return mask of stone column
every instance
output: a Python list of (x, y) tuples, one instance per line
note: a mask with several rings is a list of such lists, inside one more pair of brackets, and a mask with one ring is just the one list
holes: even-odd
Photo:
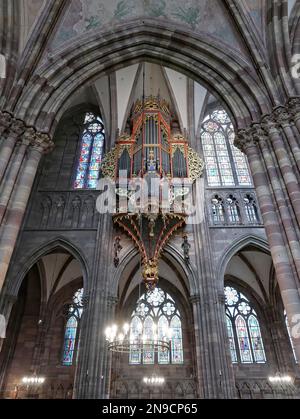
[(112, 277), (113, 261), (113, 233), (112, 218), (110, 214), (100, 216), (98, 231), (97, 247), (95, 251), (94, 268), (91, 274), (89, 288), (87, 291), (87, 303), (82, 316), (79, 347), (78, 354), (78, 369), (77, 367), (74, 389), (74, 398), (81, 399), (105, 399), (109, 397), (110, 379), (110, 354), (107, 349), (107, 345), (105, 337), (105, 331), (108, 325), (113, 322), (115, 311), (115, 306), (117, 302), (116, 296), (112, 294), (110, 281)]
[(224, 294), (224, 278), (217, 279), (212, 260), (213, 255), (213, 251), (210, 244), (210, 238), (206, 218), (199, 224), (193, 226), (194, 232), (196, 267), (196, 271), (198, 275), (198, 285), (197, 295), (192, 297), (194, 320), (197, 363), (199, 389), (201, 398), (212, 399), (224, 398), (225, 399), (231, 399), (236, 397), (234, 377), (231, 361), (228, 356), (229, 346), (227, 331), (225, 327), (225, 307), (220, 302), (220, 287)]
[(289, 146), (291, 151), (294, 159), (296, 163), (296, 169), (300, 170), (300, 146), (299, 139), (300, 135), (296, 136), (293, 127), (293, 115), (287, 107), (279, 106), (273, 111), (274, 119), (281, 127), (283, 131), (284, 136), (286, 139), (285, 143), (286, 143), (289, 149)]
[(282, 136), (277, 124), (272, 116), (265, 116), (262, 121), (262, 127), (266, 132), (271, 143), (278, 162), (278, 165), (281, 172), (282, 178), (286, 187), (289, 197), (290, 201), (295, 213), (298, 224), (300, 227), (300, 189), (297, 177), (293, 169), (293, 165), (287, 151), (287, 148), (283, 141)]
[(10, 127), (5, 131), (7, 131), (6, 138), (3, 139), (0, 146), (0, 183), (2, 182), (3, 178), (11, 157), (13, 153), (16, 143), (18, 139), (24, 132), (26, 128), (22, 120), (12, 120)]
[(288, 241), (289, 248), (295, 264), (295, 269), (300, 279), (300, 243), (292, 220), (293, 216), (289, 208), (286, 204), (286, 197), (281, 184), (276, 167), (276, 163), (274, 160), (272, 151), (267, 137), (258, 124), (257, 128), (254, 124), (253, 137), (260, 149), (268, 174), (268, 178), (270, 179), (270, 185), (277, 203), (278, 213)]
[[(255, 187), (266, 232), (268, 239), (273, 262), (284, 305), (287, 313), (288, 319), (291, 325), (295, 325), (295, 321), (300, 314), (300, 298), (298, 288), (299, 280), (293, 269), (293, 262), (288, 242), (286, 241), (284, 228), (279, 217), (276, 210), (277, 206), (276, 197), (272, 192), (272, 188), (263, 163), (263, 158), (257, 145), (253, 138), (253, 130), (241, 130), (236, 140), (236, 145), (246, 153), (252, 174)], [(300, 355), (300, 339), (294, 339), (295, 349), (298, 357)], [(289, 245), (293, 248), (293, 242)]]
[(17, 182), (12, 192), (10, 200), (7, 206), (6, 213), (0, 231), (0, 291), (1, 291), (8, 269), (10, 261), (22, 223), (26, 208), (33, 184), (39, 163), (43, 154), (50, 151), (53, 147), (53, 143), (52, 142), (47, 134), (36, 134), (32, 140), (26, 156), (24, 159)]
[(29, 128), (31, 129), (26, 130), (21, 139), (17, 142), (13, 156), (5, 177), (0, 188), (0, 226), (4, 216), (15, 184), (21, 168), (26, 151), (31, 142), (34, 137), (35, 133), (35, 129)]

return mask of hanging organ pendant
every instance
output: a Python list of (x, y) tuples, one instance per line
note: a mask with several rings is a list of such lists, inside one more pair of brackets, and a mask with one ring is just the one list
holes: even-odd
[[(185, 225), (187, 215), (184, 207), (175, 202), (177, 198), (191, 194), (193, 182), (202, 175), (204, 168), (203, 160), (189, 145), (187, 139), (178, 131), (171, 131), (172, 122), (168, 104), (163, 100), (157, 97), (149, 97), (144, 101), (139, 101), (135, 104), (132, 115), (130, 133), (122, 135), (117, 141), (116, 146), (106, 156), (102, 164), (102, 173), (104, 177), (108, 177), (116, 181), (117, 199), (117, 212), (113, 217), (114, 223), (124, 229), (127, 234), (132, 238), (141, 253), (143, 269), (143, 279), (148, 290), (152, 290), (156, 287), (159, 277), (158, 264), (162, 250), (174, 232)], [(146, 193), (141, 186), (140, 197), (137, 201), (136, 191), (132, 192), (132, 184), (135, 180), (139, 186), (141, 178), (147, 186)], [(128, 187), (130, 181), (131, 187)]]

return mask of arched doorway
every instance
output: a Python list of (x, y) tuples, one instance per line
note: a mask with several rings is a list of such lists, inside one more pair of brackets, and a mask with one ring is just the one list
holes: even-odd
[[(1, 379), (1, 398), (58, 398), (63, 399), (72, 398), (76, 367), (77, 352), (80, 334), (80, 323), (83, 306), (83, 295), (84, 275), (81, 264), (73, 255), (63, 248), (57, 247), (45, 253), (37, 260), (29, 270), (22, 281), (10, 313), (7, 331), (7, 335), (2, 348), (0, 361)], [(24, 378), (44, 378), (44, 382), (38, 385), (24, 382)]]

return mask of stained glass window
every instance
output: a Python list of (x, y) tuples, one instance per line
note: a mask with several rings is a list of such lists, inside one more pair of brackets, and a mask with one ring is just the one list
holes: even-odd
[(135, 364), (140, 364), (141, 362), (141, 351), (137, 342), (139, 335), (141, 332), (143, 327), (140, 319), (137, 315), (132, 318), (130, 330), (130, 341), (131, 345), (130, 358), (130, 364), (134, 365)]
[(229, 117), (225, 110), (219, 109), (206, 116), (202, 125), (201, 134), (201, 140), (206, 164), (206, 168), (208, 183), (210, 187), (215, 187), (222, 186), (226, 187), (241, 186), (252, 186), (251, 178), (247, 161), (245, 155), (234, 146), (234, 129)]
[(82, 300), (83, 296), (83, 289), (79, 289), (75, 294), (73, 298), (72, 302), (68, 308), (67, 321), (65, 329), (64, 342), (63, 356), (62, 363), (65, 366), (72, 366), (73, 364), (74, 354), (76, 346), (76, 341), (78, 333), (78, 328), (83, 309), (83, 304)]
[[(161, 365), (176, 364), (182, 364), (184, 360), (183, 357), (183, 341), (181, 315), (173, 298), (167, 293), (160, 288), (156, 288), (154, 291), (145, 293), (139, 300), (137, 306), (132, 315), (131, 322), (131, 333), (130, 337), (131, 345), (129, 359), (131, 365), (145, 364), (152, 365), (157, 363)], [(171, 329), (170, 344), (170, 350), (161, 350), (156, 354), (152, 345), (154, 335), (157, 335), (159, 339), (165, 338), (167, 329)], [(142, 349), (134, 342), (139, 338), (143, 339), (143, 347)]]
[(76, 177), (74, 185), (74, 189), (96, 189), (99, 176), (100, 168), (103, 155), (103, 151), (105, 136), (105, 132), (103, 123), (100, 117), (95, 115), (92, 113), (87, 113), (85, 116), (83, 132), (81, 138), (81, 147), (78, 165), (76, 172)]
[(234, 336), (232, 324), (231, 320), (227, 315), (226, 318), (227, 332), (228, 334), (229, 342), (231, 357), (233, 363), (237, 363), (237, 354), (236, 349)]
[(266, 359), (264, 347), (259, 323), (257, 315), (250, 302), (245, 296), (234, 288), (227, 286), (225, 290), (226, 323), (227, 327), (232, 363), (236, 363), (240, 362), (245, 364), (258, 363), (265, 363)]
[(244, 198), (244, 206), (247, 219), (248, 223), (251, 224), (258, 224), (260, 221), (258, 213), (258, 209), (256, 204), (256, 200), (249, 194), (246, 194)]
[(285, 318), (285, 322), (289, 337), (293, 353), (295, 361), (296, 361), (297, 364), (298, 362), (298, 361), (295, 350), (294, 344), (292, 338), (291, 331), (288, 320), (287, 315), (285, 310), (284, 314)]
[(240, 224), (241, 221), (240, 212), (237, 200), (233, 195), (230, 195), (227, 199), (226, 201), (228, 218), (230, 224), (234, 224), (235, 225)]

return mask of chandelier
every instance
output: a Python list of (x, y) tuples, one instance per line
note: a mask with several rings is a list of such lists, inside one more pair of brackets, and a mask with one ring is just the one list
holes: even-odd
[(165, 384), (165, 378), (163, 377), (159, 377), (154, 375), (150, 377), (144, 377), (143, 379), (143, 383), (149, 386), (161, 386)]
[(280, 374), (279, 372), (274, 376), (272, 376), (268, 377), (269, 382), (274, 385), (283, 386), (292, 386), (294, 382), (294, 378), (287, 374)]
[[(157, 324), (153, 324), (151, 336), (149, 340), (148, 334), (144, 328), (144, 323), (141, 324), (137, 334), (132, 332), (133, 331), (129, 324), (125, 322), (123, 325), (119, 326), (116, 323), (108, 327), (105, 332), (106, 340), (108, 344), (108, 350), (112, 352), (119, 353), (128, 354), (132, 351), (150, 351), (156, 353), (166, 352), (170, 350), (170, 342), (172, 338), (172, 330), (169, 326), (159, 331)], [(139, 298), (139, 300), (136, 308), (136, 312), (143, 314), (143, 309)]]

